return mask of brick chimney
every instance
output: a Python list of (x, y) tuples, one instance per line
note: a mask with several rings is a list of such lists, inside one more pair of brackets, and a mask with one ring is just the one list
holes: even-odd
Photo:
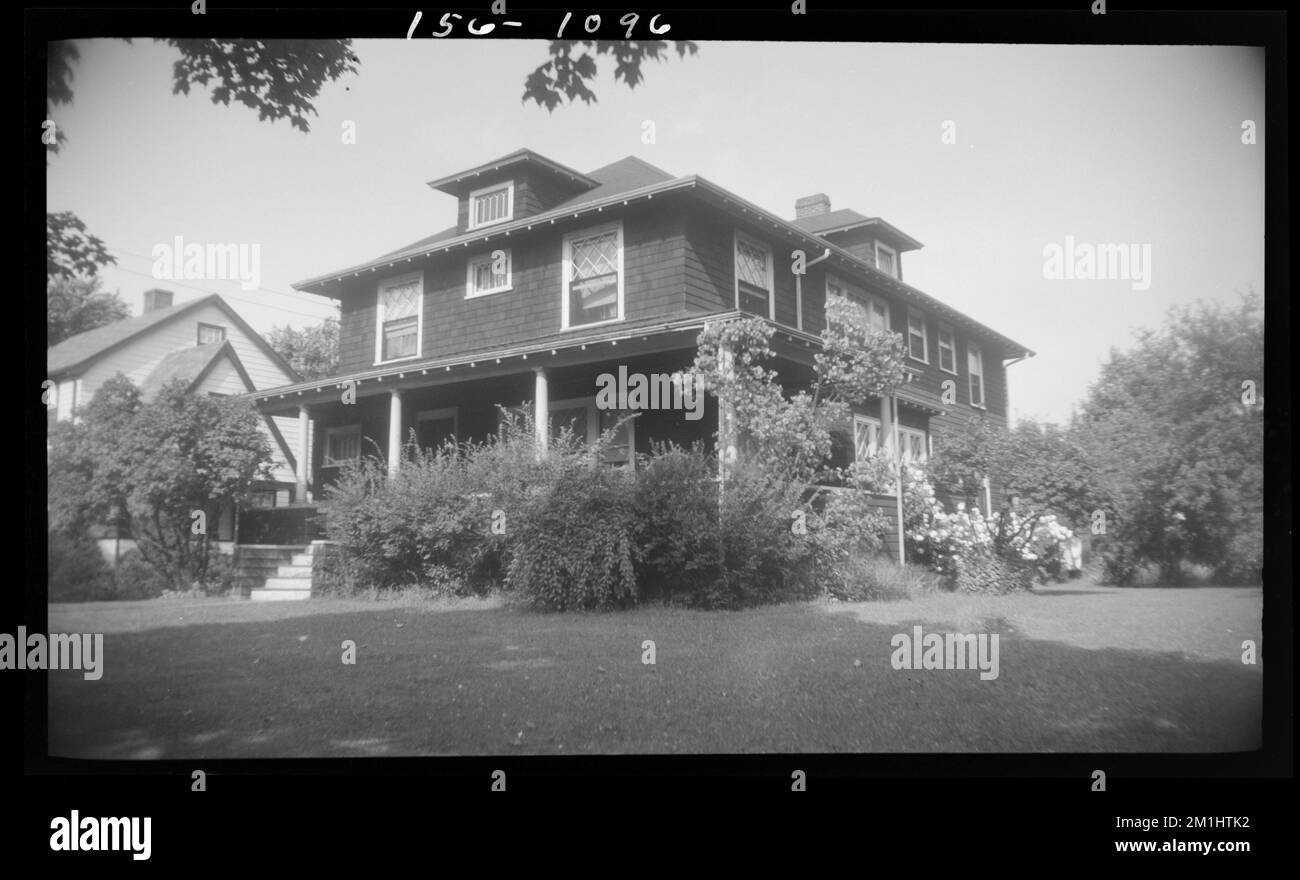
[(173, 306), (174, 292), (163, 289), (151, 289), (144, 292), (143, 297), (143, 313), (147, 313), (159, 309)]
[(829, 197), (825, 194), (820, 193), (797, 199), (795, 205), (796, 215), (795, 220), (813, 216), (830, 213), (831, 205)]

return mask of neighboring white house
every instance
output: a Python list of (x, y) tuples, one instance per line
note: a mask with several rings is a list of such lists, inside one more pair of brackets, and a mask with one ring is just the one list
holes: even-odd
[[(167, 382), (177, 378), (188, 379), (192, 390), (221, 395), (240, 394), (300, 382), (302, 377), (218, 294), (175, 305), (170, 291), (154, 290), (145, 293), (144, 313), (69, 338), (47, 350), (47, 377), (54, 382), (48, 406), (51, 420), (74, 419), (104, 382), (121, 372), (139, 387), (147, 400)], [(273, 453), (273, 481), (259, 485), (252, 502), (257, 506), (282, 506), (294, 500), (295, 460), (292, 450), (297, 446), (298, 421), (294, 418), (266, 416), (264, 422)], [(130, 544), (106, 528), (96, 537), (106, 557), (112, 562)], [(218, 525), (216, 536), (221, 544), (234, 541), (233, 513), (226, 513)]]

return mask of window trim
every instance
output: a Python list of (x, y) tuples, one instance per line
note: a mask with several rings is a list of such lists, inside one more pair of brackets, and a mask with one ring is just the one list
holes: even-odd
[[(467, 274), (465, 299), (474, 299), (512, 290), (513, 272), (513, 256), (510, 248), (494, 248), (493, 250), (470, 257), (467, 261)], [(478, 291), (474, 291), (474, 275), (476, 266), (485, 262), (489, 263), (493, 262), (492, 254), (499, 250), (505, 253), (506, 266), (504, 286)]]
[[(906, 338), (907, 342), (908, 358), (929, 365), (928, 334), (928, 325), (925, 314), (909, 306), (907, 313), (908, 321)], [(921, 322), (921, 335), (923, 342), (923, 358), (917, 358), (912, 352), (912, 319), (915, 315)]]
[[(513, 180), (503, 181), (470, 192), (467, 201), (467, 209), (466, 230), (471, 231), (512, 221), (514, 217), (514, 202), (515, 184)], [(505, 216), (497, 219), (479, 224), (475, 222), (475, 207), (476, 199), (486, 194), (495, 192), (504, 188), (507, 192), (507, 208)]]
[[(334, 468), (342, 467), (351, 462), (359, 461), (361, 454), (362, 437), (361, 433), (362, 427), (360, 423), (329, 427), (325, 428), (325, 441), (322, 451), (322, 467)], [(330, 454), (331, 442), (335, 436), (355, 435), (358, 439), (357, 446), (357, 456), (353, 459), (333, 459)]]
[(928, 430), (900, 424), (897, 427), (900, 447), (897, 451), (899, 464), (914, 463), (914, 461), (910, 462), (906, 459), (905, 454), (910, 445), (905, 439), (908, 435), (921, 437), (924, 457), (922, 461), (928, 461), (930, 452), (930, 435)]
[[(624, 228), (621, 220), (572, 231), (563, 237), (562, 251), (561, 330), (584, 329), (625, 321), (625, 271)], [(572, 324), (570, 313), (570, 295), (572, 276), (572, 245), (574, 241), (602, 234), (611, 230), (615, 231), (618, 258), (617, 279), (617, 317), (589, 323)]]
[(854, 462), (864, 461), (858, 457), (857, 430), (859, 422), (870, 424), (875, 427), (877, 441), (874, 455), (878, 456), (888, 448), (884, 445), (883, 426), (882, 420), (873, 416), (855, 413), (853, 417), (853, 438)]
[[(939, 355), (938, 364), (940, 370), (955, 376), (959, 375), (959, 370), (957, 354), (957, 338), (953, 328), (940, 322), (937, 331)], [(945, 333), (949, 336), (951, 343), (950, 347), (952, 354), (953, 369), (943, 368), (942, 354), (945, 347), (944, 338)]]
[[(966, 347), (967, 352), (968, 382), (968, 398), (972, 407), (980, 409), (987, 410), (987, 399), (986, 376), (984, 372), (984, 362), (982, 349), (978, 344), (967, 342)], [(972, 379), (978, 375), (980, 382), (980, 399), (978, 403), (974, 399)], [(978, 372), (971, 370), (971, 356), (973, 352), (979, 363), (979, 368)]]
[(878, 240), (874, 240), (874, 256), (877, 270), (883, 272), (885, 271), (879, 268), (880, 264), (880, 254), (882, 250), (890, 254), (892, 258), (894, 270), (892, 273), (884, 272), (890, 277), (901, 280), (901, 265), (899, 261), (898, 250)]
[(455, 406), (418, 411), (415, 415), (414, 423), (417, 439), (419, 435), (420, 422), (451, 418), (453, 424), (453, 434), (459, 443), (459, 406)]
[[(423, 350), (424, 273), (420, 271), (384, 279), (378, 283), (376, 290), (376, 325), (374, 366), (421, 358)], [(407, 283), (413, 280), (419, 281), (419, 290), (416, 317), (416, 349), (414, 354), (387, 360), (383, 360), (384, 312), (384, 293), (386, 289)]]
[[(217, 344), (227, 341), (227, 328), (223, 325), (219, 325), (202, 322), (197, 322), (196, 331), (196, 345), (213, 344)], [(216, 330), (220, 331), (221, 337), (217, 343), (209, 342), (205, 344), (202, 340), (202, 333), (203, 329)]]
[(741, 312), (739, 294), (740, 279), (737, 267), (739, 244), (743, 239), (746, 244), (756, 249), (762, 249), (766, 255), (766, 272), (768, 288), (768, 320), (775, 322), (775, 281), (773, 248), (767, 243), (736, 228), (733, 232), (733, 257), (732, 266), (734, 297), (734, 309)]

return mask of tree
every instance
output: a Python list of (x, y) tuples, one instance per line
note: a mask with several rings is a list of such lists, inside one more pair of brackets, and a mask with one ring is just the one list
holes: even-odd
[(47, 276), (53, 278), (71, 278), (96, 275), (100, 267), (115, 264), (116, 260), (111, 256), (102, 240), (86, 231), (85, 223), (72, 212), (47, 213)]
[[(1107, 541), (1112, 545), (1111, 570), (1116, 581), (1129, 581), (1141, 565), (1156, 564), (1165, 583), (1177, 581), (1183, 560), (1213, 567), (1222, 579), (1257, 578), (1262, 557), (1263, 478), (1264, 311), (1261, 297), (1249, 291), (1234, 306), (1202, 303), (1171, 311), (1162, 329), (1138, 331), (1136, 347), (1128, 351), (1112, 351), (1072, 427), (1076, 440), (1090, 450), (1114, 504), (1107, 522)], [(1250, 399), (1242, 384), (1251, 382)]]
[(100, 291), (100, 280), (96, 277), (69, 278), (63, 277), (52, 277), (47, 280), (47, 344), (52, 346), (70, 337), (125, 318), (129, 316), (129, 310), (126, 304), (117, 294)]
[(167, 383), (153, 400), (145, 402), (134, 384), (121, 373), (102, 384), (75, 424), (62, 423), (51, 437), (49, 484), (49, 512), (51, 528), (67, 534), (97, 522), (125, 527), (136, 541), (144, 562), (183, 590), (207, 577), (211, 534), (224, 507), (246, 495), (256, 481), (270, 477), (271, 450), (258, 413), (249, 402), (233, 397), (217, 397), (190, 392), (184, 379)]
[[(309, 115), (316, 115), (314, 103), (325, 83), (357, 71), (359, 60), (353, 52), (351, 39), (317, 40), (198, 39), (158, 38), (181, 53), (173, 68), (173, 94), (189, 94), (192, 86), (211, 87), (211, 101), (228, 106), (233, 100), (257, 111), (261, 120), (287, 119), (292, 126), (306, 133), (310, 130)], [(53, 119), (55, 106), (70, 103), (73, 96), (72, 82), (79, 53), (72, 41), (50, 42), (47, 61), (47, 118)], [(65, 139), (62, 129), (56, 127), (56, 141), (50, 148), (56, 153)]]
[(306, 380), (320, 379), (335, 375), (338, 371), (339, 351), (339, 321), (331, 316), (318, 326), (296, 330), (287, 325), (273, 328), (268, 337), (269, 344), (279, 354)]
[[(531, 100), (552, 112), (562, 101), (580, 99), (588, 104), (596, 100), (596, 95), (587, 85), (598, 73), (596, 56), (610, 54), (615, 60), (614, 77), (634, 89), (643, 81), (642, 65), (647, 59), (662, 61), (669, 57), (669, 41), (609, 41), (587, 40), (571, 41), (555, 40), (549, 46), (550, 60), (537, 67), (526, 79), (522, 101)], [(675, 41), (674, 45), (679, 58), (698, 53), (698, 45), (691, 41)]]

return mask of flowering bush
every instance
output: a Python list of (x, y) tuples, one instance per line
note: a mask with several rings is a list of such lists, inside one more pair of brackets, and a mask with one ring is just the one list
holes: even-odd
[[(1022, 514), (1015, 511), (998, 512), (986, 516), (979, 507), (958, 503), (954, 512), (946, 511), (924, 473), (918, 467), (908, 467), (904, 474), (904, 503), (907, 533), (915, 559), (956, 580), (961, 587), (962, 571), (994, 572), (997, 577), (1006, 574), (1012, 583), (1020, 581), (1019, 572), (1038, 569), (1040, 577), (1060, 569), (1068, 544), (1075, 534), (1052, 514)], [(1013, 563), (1010, 568), (975, 562), (993, 558)]]

